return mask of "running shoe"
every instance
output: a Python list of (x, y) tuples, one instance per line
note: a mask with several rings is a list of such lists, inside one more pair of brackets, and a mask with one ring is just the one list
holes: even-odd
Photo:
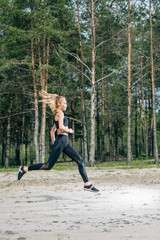
[(19, 181), (26, 172), (24, 171), (24, 167), (22, 166), (20, 166), (17, 177)]
[(91, 183), (89, 186), (84, 186), (84, 190), (94, 192), (99, 192), (99, 190), (95, 188)]

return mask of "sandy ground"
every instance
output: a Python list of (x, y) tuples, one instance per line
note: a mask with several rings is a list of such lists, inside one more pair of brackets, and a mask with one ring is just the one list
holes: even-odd
[(27, 173), (20, 181), (16, 180), (17, 174), (13, 172), (7, 173), (0, 173), (0, 240), (16, 239), (17, 240), (112, 240), (160, 240), (160, 168), (123, 170), (106, 168), (102, 170), (87, 169), (90, 180), (96, 187), (100, 189), (99, 193), (88, 192), (83, 190), (83, 184), (77, 170), (58, 171), (54, 170), (48, 171), (36, 171)]

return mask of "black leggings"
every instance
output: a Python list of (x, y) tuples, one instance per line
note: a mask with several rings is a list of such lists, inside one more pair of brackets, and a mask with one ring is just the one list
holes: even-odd
[(68, 157), (69, 157), (73, 160), (78, 164), (80, 174), (84, 182), (88, 182), (89, 181), (87, 175), (85, 168), (84, 162), (82, 158), (80, 156), (68, 143), (68, 136), (64, 135), (58, 135), (56, 138), (47, 163), (40, 163), (32, 165), (31, 164), (28, 168), (29, 171), (36, 170), (50, 170), (54, 165), (57, 161), (63, 151)]

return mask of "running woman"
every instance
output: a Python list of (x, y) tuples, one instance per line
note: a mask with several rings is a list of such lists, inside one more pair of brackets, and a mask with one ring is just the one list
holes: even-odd
[[(66, 116), (64, 116), (64, 111), (66, 111), (67, 107), (67, 105), (66, 98), (62, 96), (59, 96), (55, 94), (50, 94), (44, 91), (40, 93), (43, 98), (42, 102), (43, 101), (47, 103), (55, 115), (55, 119), (54, 124), (50, 132), (53, 145), (49, 158), (47, 162), (48, 163), (40, 163), (28, 166), (20, 166), (18, 174), (18, 180), (20, 180), (25, 173), (29, 171), (38, 170), (50, 170), (55, 164), (60, 156), (62, 152), (64, 153), (74, 161), (78, 164), (79, 172), (83, 180), (84, 184), (84, 190), (95, 192), (96, 192), (100, 191), (94, 187), (89, 181), (86, 171), (84, 161), (81, 157), (68, 143), (68, 133), (72, 134), (73, 130), (70, 128), (68, 128), (68, 120)], [(55, 133), (57, 130), (57, 136), (55, 139)]]

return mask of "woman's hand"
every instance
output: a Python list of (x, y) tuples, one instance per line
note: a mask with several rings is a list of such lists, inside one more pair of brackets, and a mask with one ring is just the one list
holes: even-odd
[(68, 133), (74, 133), (74, 130), (70, 128), (68, 129)]

